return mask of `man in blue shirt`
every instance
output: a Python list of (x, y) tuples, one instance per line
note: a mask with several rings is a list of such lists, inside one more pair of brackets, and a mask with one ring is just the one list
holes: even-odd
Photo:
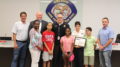
[(102, 19), (103, 28), (99, 30), (98, 37), (99, 53), (99, 55), (100, 63), (101, 67), (111, 67), (111, 60), (112, 46), (112, 42), (114, 37), (114, 33), (112, 29), (108, 26), (109, 24), (109, 19), (106, 17)]

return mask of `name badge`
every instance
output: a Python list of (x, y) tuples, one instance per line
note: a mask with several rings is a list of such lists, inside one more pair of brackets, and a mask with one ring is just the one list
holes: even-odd
[(57, 40), (60, 40), (60, 36), (59, 37), (58, 35)]

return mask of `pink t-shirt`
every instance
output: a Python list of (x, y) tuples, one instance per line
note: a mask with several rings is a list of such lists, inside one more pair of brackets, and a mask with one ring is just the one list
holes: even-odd
[(63, 36), (60, 41), (63, 45), (63, 51), (66, 52), (71, 52), (71, 48), (73, 45), (74, 41), (74, 37), (72, 36), (69, 37), (69, 38), (65, 36)]

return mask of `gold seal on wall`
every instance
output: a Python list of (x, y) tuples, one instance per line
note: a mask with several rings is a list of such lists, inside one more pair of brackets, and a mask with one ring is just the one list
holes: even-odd
[(67, 0), (54, 0), (55, 3), (60, 2), (67, 2)]

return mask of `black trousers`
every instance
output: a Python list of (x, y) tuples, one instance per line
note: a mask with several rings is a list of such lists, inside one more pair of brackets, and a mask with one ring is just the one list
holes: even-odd
[(84, 66), (83, 62), (85, 61), (83, 61), (84, 55), (84, 48), (74, 48), (74, 52), (73, 50), (75, 57), (73, 62), (73, 66), (76, 67), (83, 67)]
[(54, 50), (53, 59), (53, 63), (52, 67), (63, 67), (63, 62), (62, 51), (60, 47), (60, 43), (58, 46), (58, 44), (54, 46)]

